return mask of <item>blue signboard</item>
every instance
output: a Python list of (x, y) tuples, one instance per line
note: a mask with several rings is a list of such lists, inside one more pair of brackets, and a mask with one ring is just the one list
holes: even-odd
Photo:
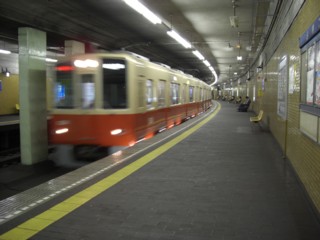
[(305, 44), (307, 44), (309, 40), (313, 38), (319, 31), (320, 33), (320, 17), (318, 17), (315, 21), (307, 30), (300, 38), (299, 41), (299, 45), (301, 49)]

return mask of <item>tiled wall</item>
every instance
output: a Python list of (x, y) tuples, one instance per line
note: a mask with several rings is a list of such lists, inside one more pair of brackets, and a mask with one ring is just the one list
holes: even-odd
[[(299, 108), (300, 100), (300, 57), (299, 38), (317, 18), (320, 14), (320, 0), (306, 0), (280, 44), (267, 63), (262, 72), (255, 74), (252, 81), (247, 83), (251, 91), (254, 85), (256, 89), (256, 100), (253, 105), (253, 109), (256, 113), (262, 108), (265, 113), (263, 121), (269, 128), (283, 150), (283, 153), (291, 163), (317, 209), (320, 213), (320, 145), (304, 134), (300, 130), (300, 112)], [(277, 113), (277, 108), (279, 68), (280, 61), (285, 55), (288, 59), (287, 64), (288, 68), (294, 67), (296, 71), (293, 93), (288, 93), (288, 98), (287, 121), (280, 118)]]

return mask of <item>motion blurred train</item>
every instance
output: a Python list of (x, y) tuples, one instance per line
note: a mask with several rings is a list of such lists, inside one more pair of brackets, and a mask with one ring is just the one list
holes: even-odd
[(162, 64), (154, 63), (143, 57), (129, 52), (104, 53), (87, 54), (71, 56), (59, 61), (55, 68), (56, 76), (54, 80), (54, 105), (51, 112), (49, 139), (51, 144), (60, 145), (69, 145), (86, 148), (97, 146), (109, 147), (114, 146), (132, 146), (140, 140), (151, 137), (156, 133), (180, 123), (186, 119), (193, 117), (211, 107), (211, 87), (202, 81), (191, 76)]

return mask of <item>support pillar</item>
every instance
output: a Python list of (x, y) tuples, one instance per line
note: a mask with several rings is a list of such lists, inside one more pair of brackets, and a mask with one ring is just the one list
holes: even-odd
[(45, 61), (46, 55), (46, 33), (35, 29), (25, 27), (27, 28), (19, 28), (19, 74), (20, 78), (19, 82), (20, 104), (20, 133), (21, 155), (21, 162), (25, 165), (31, 165), (46, 160), (48, 155), (47, 117), (46, 100), (46, 65)]
[(72, 55), (85, 53), (85, 45), (84, 43), (72, 40), (66, 40), (65, 43), (65, 55), (68, 56)]

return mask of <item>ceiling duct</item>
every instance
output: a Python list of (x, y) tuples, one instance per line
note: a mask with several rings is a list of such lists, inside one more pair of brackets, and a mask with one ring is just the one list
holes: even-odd
[(233, 5), (233, 7), (232, 5), (234, 11), (234, 15), (232, 16), (230, 16), (230, 21), (231, 27), (236, 28), (240, 27), (239, 26), (239, 19), (237, 15), (236, 17), (236, 7), (237, 7), (235, 3), (235, 0), (232, 1)]
[(239, 26), (239, 20), (238, 16), (230, 16), (230, 21), (231, 27), (236, 28), (240, 27)]

